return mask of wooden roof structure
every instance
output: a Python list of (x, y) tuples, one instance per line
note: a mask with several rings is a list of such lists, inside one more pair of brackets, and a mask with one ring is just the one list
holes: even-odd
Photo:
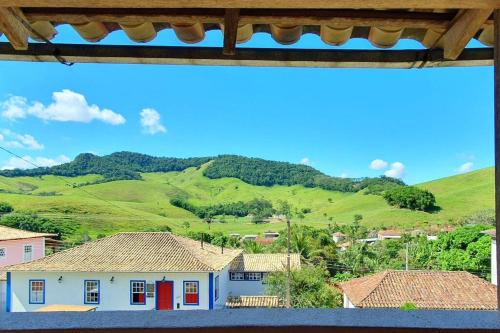
[[(500, 0), (307, 0), (144, 0), (0, 0), (0, 32), (6, 35), (11, 45), (0, 44), (0, 60), (131, 63), (273, 66), (353, 67), (411, 68), (416, 67), (493, 65), (493, 52), (491, 48), (467, 49), (467, 45), (473, 38), (488, 46), (493, 46), (493, 10), (500, 8)], [(125, 45), (127, 46), (105, 45), (97, 43), (114, 31), (123, 30), (132, 44), (147, 43), (156, 38), (158, 33), (165, 29), (172, 29), (179, 40), (187, 44), (195, 44), (203, 40), (207, 31), (218, 30), (223, 36), (223, 44), (220, 48)], [(256, 33), (269, 33), (277, 44), (292, 45), (305, 34), (315, 34), (329, 47), (318, 50), (286, 48), (275, 49), (247, 48), (243, 45)], [(56, 36), (58, 25), (69, 24), (81, 37), (81, 41), (96, 44), (53, 44), (49, 41)], [(377, 49), (355, 50), (340, 50), (336, 48), (353, 38), (367, 39)], [(382, 50), (394, 47), (400, 39), (411, 39), (421, 42), (422, 50)], [(30, 39), (43, 43), (30, 43)]]

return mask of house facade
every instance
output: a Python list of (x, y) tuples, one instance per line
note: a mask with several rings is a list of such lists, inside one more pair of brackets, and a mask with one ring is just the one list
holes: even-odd
[(46, 239), (57, 235), (41, 233), (39, 233), (21, 230), (3, 226), (0, 226), (0, 312), (6, 312), (7, 276), (6, 271), (2, 271), (2, 267), (27, 262), (41, 258), (45, 256), (45, 243)]
[[(263, 255), (258, 258), (249, 259), (251, 263), (260, 262), (260, 265), (252, 265), (248, 270), (244, 264), (249, 262), (240, 250), (226, 249), (168, 233), (143, 232), (145, 233), (122, 233), (92, 242), (28, 263), (7, 267), (7, 310), (13, 312), (37, 311), (41, 308), (51, 305), (93, 305), (99, 311), (124, 310), (206, 310), (224, 308), (228, 297), (243, 295), (261, 295), (265, 292), (261, 276), (282, 267), (283, 255)], [(232, 281), (235, 272), (244, 274), (242, 280)], [(242, 270), (232, 271), (233, 266)]]
[(410, 304), (419, 309), (471, 310), (497, 310), (496, 290), (496, 286), (470, 273), (459, 271), (450, 272), (428, 271), (386, 271), (383, 272), (347, 281), (340, 284), (344, 299), (344, 308), (398, 308)]
[(488, 229), (490, 230), (485, 230), (483, 233), (491, 236), (491, 282), (496, 285), (498, 285), (497, 266), (497, 244), (496, 233), (496, 229)]

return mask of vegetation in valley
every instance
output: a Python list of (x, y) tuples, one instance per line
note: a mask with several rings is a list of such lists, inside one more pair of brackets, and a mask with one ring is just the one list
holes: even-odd
[(389, 205), (395, 206), (401, 208), (405, 208), (413, 210), (417, 210), (429, 212), (435, 209), (436, 200), (433, 194), (427, 190), (421, 189), (417, 187), (411, 186), (398, 186), (400, 187), (395, 187), (384, 192), (383, 196)]

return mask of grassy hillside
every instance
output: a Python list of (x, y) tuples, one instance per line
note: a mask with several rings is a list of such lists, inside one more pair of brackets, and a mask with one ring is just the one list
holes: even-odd
[[(77, 239), (86, 231), (92, 237), (122, 231), (142, 230), (167, 225), (180, 234), (186, 231), (183, 222), (190, 222), (190, 231), (208, 230), (207, 224), (185, 210), (170, 205), (169, 200), (173, 197), (184, 197), (194, 204), (203, 205), (226, 202), (247, 201), (256, 198), (264, 198), (274, 202), (285, 199), (297, 208), (310, 208), (311, 212), (302, 219), (296, 219), (292, 222), (318, 226), (325, 226), (334, 222), (342, 224), (351, 222), (354, 214), (362, 214), (364, 218), (362, 222), (372, 228), (394, 226), (400, 228), (426, 227), (431, 224), (441, 224), (479, 210), (494, 207), (493, 167), (462, 175), (442, 179), (418, 185), (433, 192), (441, 209), (435, 213), (418, 212), (394, 208), (386, 204), (382, 197), (357, 193), (344, 193), (300, 186), (277, 186), (269, 187), (249, 185), (240, 180), (232, 178), (210, 179), (203, 176), (205, 165), (201, 168), (189, 168), (180, 172), (156, 173), (142, 173), (142, 180), (123, 180), (79, 187), (74, 185), (93, 182), (103, 176), (91, 175), (75, 177), (59, 177), (55, 176), (0, 178), (0, 201), (8, 201), (18, 210), (30, 210), (57, 220), (63, 219), (78, 222), (80, 226), (77, 232), (72, 238)], [(225, 223), (213, 223), (210, 227), (212, 231), (237, 232), (242, 234), (262, 232), (269, 229), (278, 230), (284, 227), (281, 222), (255, 225), (247, 218), (227, 218)]]

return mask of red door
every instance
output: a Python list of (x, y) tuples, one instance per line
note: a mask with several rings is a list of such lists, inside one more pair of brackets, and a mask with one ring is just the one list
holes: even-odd
[(156, 298), (157, 310), (173, 310), (173, 281), (160, 281), (156, 283)]

